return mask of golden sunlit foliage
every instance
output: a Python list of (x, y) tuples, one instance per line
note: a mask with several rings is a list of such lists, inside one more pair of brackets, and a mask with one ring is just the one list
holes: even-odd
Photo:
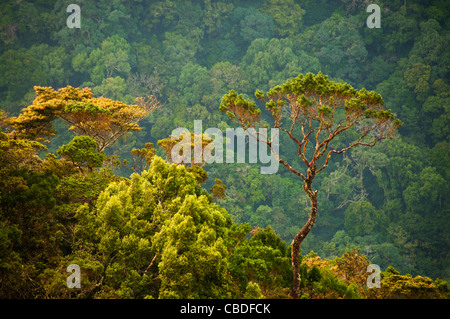
[(95, 98), (89, 88), (80, 89), (69, 86), (56, 90), (51, 87), (44, 87), (34, 86), (37, 95), (32, 104), (23, 110), (19, 116), (11, 118), (6, 122), (16, 130), (11, 133), (16, 137), (39, 140), (46, 140), (43, 138), (54, 136), (55, 132), (52, 124), (58, 117), (70, 125), (70, 129), (76, 134), (90, 136), (97, 144), (97, 149), (100, 153), (112, 145), (127, 132), (140, 130), (139, 121), (159, 107), (159, 102), (153, 97), (136, 99), (139, 105), (128, 105), (120, 101), (116, 101), (103, 97)]

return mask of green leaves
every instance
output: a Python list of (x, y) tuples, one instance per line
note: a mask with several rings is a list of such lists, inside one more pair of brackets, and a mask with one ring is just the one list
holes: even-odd
[(67, 104), (64, 108), (64, 112), (67, 113), (75, 113), (73, 114), (85, 112), (88, 113), (93, 116), (96, 116), (100, 114), (110, 114), (110, 112), (106, 109), (100, 107), (91, 103), (92, 102), (77, 102), (75, 101), (69, 104)]
[(293, 35), (298, 32), (302, 24), (302, 17), (306, 12), (297, 4), (292, 0), (266, 0), (264, 5), (262, 11), (272, 17), (274, 21), (276, 26), (276, 30), (279, 36), (284, 37), (284, 36)]
[(218, 110), (225, 111), (229, 105), (232, 105), (250, 112), (251, 113), (258, 113), (259, 109), (256, 108), (256, 104), (244, 98), (245, 97), (241, 94), (237, 94), (234, 90), (230, 90), (229, 94), (224, 95), (224, 96)]
[(259, 108), (257, 108), (255, 103), (245, 98), (242, 94), (237, 94), (233, 89), (229, 93), (224, 95), (220, 104), (219, 109), (222, 112), (226, 113), (231, 120), (237, 123), (241, 123), (245, 128), (253, 126), (260, 121), (261, 111)]
[(230, 257), (230, 271), (234, 278), (238, 279), (242, 290), (246, 289), (252, 282), (258, 284), (264, 291), (276, 289), (287, 285), (291, 278), (290, 261), (286, 254), (286, 246), (274, 232), (270, 226), (265, 229), (257, 228), (254, 232), (254, 236), (240, 244)]
[(387, 219), (383, 212), (378, 211), (370, 202), (364, 201), (359, 201), (357, 202), (350, 203), (348, 207), (345, 212), (345, 218), (344, 225), (347, 232), (353, 237), (357, 236), (361, 236), (368, 235), (380, 230), (382, 226), (386, 226)]
[[(78, 244), (82, 248), (84, 240), (94, 244), (92, 253), (99, 252), (91, 257), (101, 262), (105, 269), (105, 276), (98, 296), (143, 297), (147, 296), (165, 298), (216, 298), (229, 297), (227, 267), (228, 250), (225, 244), (231, 220), (225, 210), (210, 202), (208, 197), (200, 194), (200, 189), (194, 177), (181, 166), (168, 164), (155, 156), (148, 170), (141, 175), (133, 174), (131, 182), (111, 183), (99, 197), (94, 210), (90, 211), (86, 206), (78, 211), (79, 224), (76, 231)], [(160, 281), (160, 286), (155, 284)]]
[(264, 98), (264, 92), (260, 90), (256, 90), (254, 95), (255, 95), (256, 98), (260, 100), (263, 100)]
[(74, 70), (79, 72), (88, 73), (93, 83), (99, 86), (105, 78), (109, 78), (115, 75), (124, 75), (130, 72), (133, 61), (134, 60), (131, 54), (131, 47), (126, 40), (118, 35), (114, 35), (105, 39), (102, 43), (100, 48), (95, 49), (88, 54), (85, 52), (81, 52), (73, 58), (72, 63)]
[(72, 141), (67, 144), (60, 147), (57, 151), (58, 155), (66, 157), (72, 161), (76, 165), (80, 168), (84, 166), (91, 170), (94, 168), (102, 166), (103, 162), (106, 158), (105, 154), (96, 151), (97, 145), (95, 141), (91, 138), (87, 136), (77, 136), (72, 139)]
[(161, 252), (161, 261), (159, 265), (161, 280), (161, 297), (194, 298), (221, 298), (229, 296), (227, 285), (227, 251), (224, 241), (227, 232), (223, 228), (229, 225), (229, 219), (224, 216), (225, 212), (211, 205), (205, 196), (198, 197), (192, 196), (187, 196), (176, 214), (162, 228), (160, 233), (155, 236), (155, 244)]
[[(306, 68), (304, 67), (319, 69), (311, 56), (305, 55), (297, 55), (293, 48), (293, 41), (289, 38), (282, 39), (274, 38), (270, 39), (266, 38), (258, 38), (253, 41), (248, 48), (245, 55), (242, 59), (242, 66), (250, 81), (251, 87), (258, 88), (267, 89), (272, 86), (282, 83), (288, 78), (296, 76)], [(304, 62), (301, 58), (305, 58)]]
[[(19, 117), (1, 122), (7, 126), (0, 135), (0, 296), (9, 298), (64, 297), (110, 298), (202, 296), (286, 296), (276, 288), (289, 286), (275, 264), (287, 255), (276, 245), (268, 244), (258, 236), (266, 232), (261, 229), (245, 240), (248, 228), (220, 220), (227, 215), (207, 201), (221, 202), (236, 221), (272, 227), (289, 243), (307, 216), (309, 204), (296, 175), (309, 174), (329, 162), (329, 171), (316, 179), (321, 216), (302, 250), (314, 249), (323, 257), (335, 256), (358, 244), (369, 257), (391, 263), (403, 271), (445, 277), (447, 242), (435, 234), (447, 234), (448, 153), (449, 121), (449, 61), (448, 5), (443, 1), (407, 3), (383, 1), (383, 29), (377, 30), (363, 27), (366, 16), (364, 1), (342, 0), (343, 5), (333, 7), (332, 1), (267, 0), (263, 1), (82, 1), (82, 29), (68, 29), (65, 24), (67, 3), (24, 0), (1, 4), (0, 108), (15, 116), (26, 107)], [(224, 131), (232, 121), (240, 125), (280, 128), (280, 156), (299, 174), (291, 176), (285, 172), (265, 178), (246, 164), (207, 166), (208, 174), (225, 182), (207, 180), (207, 173), (197, 166), (187, 169), (168, 165), (155, 156), (157, 150), (146, 143), (166, 138), (174, 127), (189, 127), (198, 118)], [(99, 168), (106, 148), (122, 158), (132, 152), (135, 174), (128, 180)], [(371, 146), (372, 139), (388, 137), (403, 124), (396, 116), (406, 122), (397, 135), (403, 137), (359, 153), (334, 155), (357, 141)], [(133, 106), (134, 97), (155, 94), (168, 105), (161, 115), (149, 115), (144, 103)], [(74, 262), (82, 267), (82, 292), (67, 291), (65, 265)], [(426, 281), (401, 278), (385, 282), (400, 291), (429, 285)], [(311, 280), (311, 287), (324, 295), (335, 280), (322, 271), (322, 280)], [(48, 148), (62, 157), (50, 154), (42, 161), (46, 148), (41, 143), (67, 127), (81, 139), (59, 133)], [(387, 231), (378, 218), (388, 215), (391, 227)], [(232, 89), (238, 91), (222, 101), (221, 112), (216, 112), (222, 97)], [(121, 177), (131, 173), (127, 167), (120, 167)], [(209, 274), (218, 281), (207, 287)], [(111, 179), (116, 181), (98, 198)], [(144, 124), (139, 134), (123, 134), (141, 129), (140, 119)], [(212, 197), (200, 187), (211, 188)], [(369, 131), (377, 125), (381, 131)], [(156, 234), (162, 239), (156, 246)], [(326, 140), (339, 132), (333, 141)], [(64, 87), (69, 84), (85, 88)]]

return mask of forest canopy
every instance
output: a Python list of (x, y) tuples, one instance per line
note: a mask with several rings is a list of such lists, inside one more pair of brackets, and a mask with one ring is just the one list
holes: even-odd
[[(449, 230), (450, 80), (449, 30), (450, 4), (446, 1), (375, 1), (381, 8), (381, 28), (368, 28), (367, 1), (296, 0), (228, 1), (194, 0), (149, 1), (76, 1), (82, 11), (80, 28), (67, 26), (69, 0), (7, 1), (0, 3), (0, 249), (0, 298), (288, 298), (292, 285), (292, 240), (310, 217), (311, 202), (303, 186), (311, 158), (323, 151), (316, 168), (325, 167), (310, 186), (316, 193), (319, 212), (313, 226), (301, 244), (298, 258), (299, 298), (447, 298), (450, 277)], [(223, 163), (175, 164), (168, 155), (179, 137), (171, 138), (172, 130), (182, 127), (193, 132), (195, 120), (207, 127), (225, 130), (239, 125), (284, 128), (279, 137), (279, 156), (290, 166), (282, 165), (276, 174), (260, 175), (260, 163)], [(290, 130), (290, 116), (303, 112), (312, 104), (323, 135), (329, 133), (353, 111), (367, 120), (315, 149), (292, 139), (288, 132), (303, 136), (299, 125)], [(73, 263), (81, 266), (81, 288), (68, 289), (66, 268)], [(380, 265), (381, 288), (367, 288), (368, 264)], [(370, 144), (377, 136), (364, 125), (369, 122), (385, 125), (384, 137)], [(345, 148), (366, 129), (363, 142), (371, 147), (353, 147), (343, 152), (327, 153)], [(333, 107), (335, 96), (349, 94), (342, 112)], [(238, 103), (250, 113), (236, 113)], [(206, 144), (212, 136), (203, 135)], [(313, 101), (320, 95), (320, 105)]]

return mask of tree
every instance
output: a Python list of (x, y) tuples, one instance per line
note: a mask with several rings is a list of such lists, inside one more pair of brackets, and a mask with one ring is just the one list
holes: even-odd
[(386, 155), (377, 151), (375, 148), (370, 150), (358, 148), (351, 151), (351, 158), (354, 163), (354, 170), (358, 173), (360, 182), (360, 188), (361, 192), (360, 195), (360, 199), (363, 200), (367, 195), (364, 183), (364, 170), (368, 169), (372, 175), (376, 176), (380, 176), (381, 173), (380, 170), (387, 163), (388, 159)]
[(248, 73), (248, 77), (253, 85), (266, 89), (273, 85), (280, 84), (285, 79), (296, 75), (303, 71), (303, 67), (308, 70), (319, 70), (318, 61), (304, 56), (300, 60), (300, 56), (294, 53), (292, 47), (292, 41), (289, 39), (280, 39), (276, 38), (268, 39), (258, 38), (252, 42), (242, 60), (242, 68)]
[(212, 91), (212, 82), (210, 77), (206, 68), (192, 63), (187, 63), (182, 69), (179, 78), (177, 87), (182, 96), (180, 100), (181, 103), (190, 107), (196, 104), (201, 103), (204, 98), (206, 94)]
[(383, 22), (387, 29), (392, 30), (383, 39), (383, 44), (387, 52), (396, 52), (401, 51), (408, 42), (414, 39), (418, 32), (418, 22), (408, 14), (406, 8), (402, 8), (399, 10), (393, 10), (386, 13), (385, 18), (383, 18)]
[(384, 217), (382, 213), (376, 210), (370, 202), (366, 201), (359, 201), (350, 203), (348, 207), (345, 212), (345, 220), (344, 225), (346, 230), (350, 236), (362, 236), (372, 234), (383, 222)]
[[(320, 60), (321, 70), (331, 76), (344, 79), (353, 83), (359, 83), (366, 78), (362, 76), (361, 68), (364, 64), (368, 55), (364, 39), (358, 31), (360, 25), (358, 21), (351, 17), (346, 18), (336, 13), (321, 23), (313, 26), (306, 31), (296, 36), (295, 46), (299, 49), (304, 51)], [(314, 70), (308, 70), (308, 72), (314, 72)]]
[(227, 288), (228, 280), (227, 275), (228, 269), (228, 254), (225, 242), (226, 228), (231, 226), (231, 221), (228, 217), (225, 210), (214, 204), (210, 204), (206, 196), (187, 195), (178, 210), (165, 224), (161, 229), (160, 233), (156, 235), (154, 240), (157, 251), (161, 256), (159, 267), (161, 282), (160, 298), (224, 298), (230, 296)]
[(225, 192), (227, 188), (227, 187), (220, 179), (216, 178), (215, 177), (215, 182), (210, 191), (213, 197), (213, 200), (221, 200), (225, 199), (226, 195)]
[(450, 60), (450, 56), (446, 47), (449, 40), (449, 35), (445, 32), (441, 32), (441, 27), (435, 19), (431, 19), (420, 23), (420, 32), (409, 55), (410, 64), (421, 63), (427, 65), (436, 66), (433, 71), (440, 77), (444, 78), (448, 76), (448, 70), (447, 66)]
[[(314, 252), (312, 251), (302, 258), (301, 271), (301, 288), (302, 298), (331, 299), (343, 298), (350, 299), (358, 298), (358, 284), (364, 275), (365, 269), (361, 269), (361, 265), (365, 260), (364, 256), (359, 256), (354, 253), (342, 256), (343, 264), (337, 257), (334, 261), (328, 260), (324, 260)], [(353, 277), (353, 280), (349, 280), (349, 277)]]
[[(178, 136), (172, 136), (158, 141), (158, 145), (162, 148), (166, 155), (166, 160), (170, 163), (183, 163), (186, 167), (189, 166), (193, 167), (198, 164), (204, 166), (209, 158), (204, 158), (204, 150), (213, 140), (206, 134), (197, 135), (183, 131), (183, 133)], [(200, 142), (201, 150), (194, 145), (199, 142)], [(201, 157), (198, 160), (197, 158), (199, 153)], [(174, 159), (174, 155), (176, 155)]]
[[(165, 40), (163, 40), (163, 48), (162, 53), (164, 57), (164, 69), (167, 69), (167, 73), (172, 77), (178, 77), (183, 66), (187, 63), (191, 62), (195, 62), (195, 56), (200, 46), (198, 37), (195, 31), (199, 30), (193, 30), (192, 33), (187, 36), (173, 32), (167, 32), (164, 34)], [(176, 79), (171, 79), (168, 81), (176, 81)]]
[(232, 3), (221, 2), (221, 1), (211, 3), (211, 0), (204, 0), (204, 23), (206, 28), (205, 32), (208, 34), (215, 33), (217, 29), (221, 27), (222, 23), (222, 20), (228, 16), (230, 12), (234, 7)]
[(231, 39), (238, 47), (243, 48), (247, 47), (252, 40), (259, 38), (272, 38), (274, 27), (273, 19), (269, 16), (252, 7), (236, 7), (230, 15), (227, 22), (230, 31), (226, 34), (226, 37)]
[[(287, 295), (289, 282), (290, 278), (289, 259), (286, 253), (287, 249), (285, 242), (280, 239), (269, 225), (267, 228), (257, 228), (252, 231), (252, 235), (249, 239), (242, 242), (235, 248), (229, 260), (229, 267), (230, 273), (235, 280), (240, 286), (241, 291), (248, 292), (249, 285), (256, 284), (258, 285), (266, 297), (271, 298), (274, 293), (283, 296)], [(245, 227), (249, 224), (241, 224)]]
[(142, 2), (137, 1), (127, 4), (120, 2), (93, 2), (81, 0), (76, 3), (82, 8), (81, 28), (67, 28), (66, 24), (66, 20), (68, 16), (66, 12), (67, 2), (63, 0), (58, 0), (53, 2), (53, 10), (47, 10), (49, 17), (45, 20), (55, 19), (54, 25), (51, 29), (53, 38), (61, 45), (77, 53), (83, 50), (95, 48), (102, 44), (105, 38), (118, 36), (132, 40), (141, 38), (142, 34), (138, 28), (138, 22), (143, 19), (136, 13), (144, 11)]
[(262, 11), (272, 17), (275, 23), (277, 33), (282, 37), (292, 35), (299, 31), (302, 22), (302, 18), (305, 12), (301, 7), (292, 0), (267, 0), (263, 6)]
[(103, 162), (106, 158), (106, 156), (104, 153), (96, 152), (96, 142), (91, 138), (87, 136), (75, 136), (72, 141), (65, 145), (62, 145), (57, 151), (58, 154), (71, 160), (73, 164), (79, 168), (82, 173), (83, 171), (82, 167), (87, 167), (91, 172), (94, 168), (102, 166)]
[(120, 101), (116, 101), (102, 97), (94, 98), (90, 88), (81, 89), (68, 86), (57, 91), (50, 87), (34, 87), (37, 96), (32, 104), (23, 110), (19, 116), (8, 119), (7, 122), (16, 130), (10, 134), (22, 138), (41, 140), (45, 137), (52, 137), (55, 133), (52, 123), (55, 119), (59, 118), (71, 125), (69, 129), (76, 134), (88, 136), (95, 140), (98, 152), (102, 152), (107, 148), (111, 146), (122, 136), (128, 132), (140, 130), (138, 122), (159, 106), (158, 102), (155, 98), (146, 101), (138, 98), (137, 102), (141, 105), (128, 105)]
[(426, 116), (423, 116), (424, 128), (429, 130), (429, 133), (432, 137), (433, 142), (446, 141), (450, 134), (450, 130), (447, 124), (450, 117), (450, 111), (448, 107), (450, 104), (450, 86), (442, 79), (437, 79), (432, 85), (434, 95), (428, 96), (423, 104), (423, 111)]
[(114, 35), (104, 40), (99, 48), (92, 51), (89, 55), (84, 51), (75, 56), (72, 61), (73, 69), (78, 72), (89, 73), (92, 81), (96, 84), (100, 84), (105, 78), (109, 78), (116, 74), (120, 75), (129, 73), (135, 59), (131, 55), (131, 47), (124, 38), (117, 35)]
[(149, 142), (150, 143), (145, 143), (145, 144), (144, 148), (140, 149), (134, 148), (132, 149), (131, 153), (133, 160), (133, 165), (132, 170), (135, 172), (141, 172), (149, 167), (151, 163), (152, 158), (156, 155), (156, 150), (153, 145), (153, 143)]
[[(291, 172), (303, 179), (303, 188), (310, 200), (311, 208), (307, 222), (295, 236), (292, 243), (291, 259), (293, 274), (293, 281), (291, 295), (294, 299), (299, 297), (299, 253), (300, 245), (314, 225), (318, 211), (317, 190), (314, 190), (312, 184), (317, 174), (327, 167), (332, 154), (341, 154), (358, 145), (367, 146), (374, 146), (377, 142), (390, 137), (401, 124), (400, 120), (394, 118), (394, 114), (389, 110), (385, 110), (382, 97), (375, 92), (363, 89), (357, 90), (347, 83), (338, 83), (329, 80), (327, 76), (320, 72), (316, 75), (309, 73), (305, 75), (301, 74), (295, 78), (290, 79), (282, 85), (276, 86), (265, 93), (260, 90), (256, 90), (255, 97), (263, 102), (273, 118), (273, 128), (278, 129), (288, 135), (290, 139), (296, 143), (298, 157), (306, 167), (306, 173), (295, 168), (278, 155), (272, 146), (272, 140), (260, 133), (256, 133), (255, 137), (258, 141), (267, 143), (274, 157)], [(232, 90), (223, 97), (219, 109), (228, 115), (231, 120), (246, 129), (252, 127), (258, 132), (256, 128), (261, 122), (261, 110), (254, 103)]]
[(156, 155), (148, 169), (141, 174), (132, 174), (131, 179), (113, 182), (101, 193), (93, 206), (83, 204), (76, 212), (77, 222), (74, 232), (73, 251), (64, 262), (85, 265), (87, 269), (82, 277), (82, 288), (77, 292), (80, 297), (153, 298), (217, 298), (230, 297), (228, 286), (228, 257), (233, 246), (228, 239), (233, 227), (233, 222), (225, 210), (210, 201), (207, 193), (197, 182), (194, 175), (188, 172), (183, 166), (166, 163)]
[(428, 94), (430, 88), (428, 82), (430, 77), (431, 69), (430, 65), (425, 65), (421, 63), (416, 63), (410, 68), (405, 71), (404, 77), (409, 87), (414, 88), (414, 93), (416, 93), (418, 101), (423, 101)]
[(27, 91), (35, 84), (41, 84), (45, 85), (47, 81), (47, 75), (44, 70), (40, 61), (38, 57), (32, 55), (34, 47), (29, 50), (22, 49), (18, 50), (6, 50), (0, 57), (0, 71), (3, 75), (0, 79), (0, 88), (6, 89), (3, 99), (7, 101), (2, 101), (2, 108), (8, 110), (8, 111), (13, 110), (13, 105), (8, 105), (12, 102), (20, 100)]
[(400, 275), (398, 271), (389, 265), (385, 272), (381, 272), (381, 289), (371, 289), (367, 292), (368, 298), (387, 299), (437, 299), (446, 298), (449, 291), (448, 283), (437, 278), (434, 282), (431, 278), (419, 276), (413, 277), (408, 274), (404, 275)]
[(107, 97), (113, 99), (124, 99), (124, 95), (126, 88), (126, 83), (124, 79), (118, 76), (114, 77), (104, 78), (101, 84), (93, 88), (93, 92), (98, 96), (102, 96)]

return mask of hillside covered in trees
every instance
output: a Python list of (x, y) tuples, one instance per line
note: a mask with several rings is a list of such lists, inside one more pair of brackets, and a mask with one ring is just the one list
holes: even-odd
[[(298, 265), (299, 298), (448, 298), (450, 274), (449, 234), (450, 106), (450, 3), (444, 0), (422, 1), (372, 1), (381, 7), (381, 28), (368, 28), (366, 7), (372, 2), (361, 0), (265, 0), (77, 1), (80, 10), (80, 27), (69, 28), (71, 0), (3, 1), (0, 5), (0, 298), (290, 298), (293, 278), (292, 242), (310, 216), (312, 190), (302, 184), (312, 172), (303, 157), (325, 153), (318, 166), (326, 165), (310, 186), (316, 191), (317, 219), (301, 244)], [(308, 127), (333, 137), (337, 147), (346, 151), (327, 156), (328, 141), (313, 151), (288, 134), (279, 134), (279, 154), (287, 163), (274, 174), (261, 174), (259, 163), (203, 163), (192, 165), (174, 164), (170, 154), (176, 140), (170, 137), (173, 130), (182, 127), (194, 132), (194, 121), (202, 121), (203, 129), (217, 128), (224, 132), (238, 123), (249, 127), (257, 117), (261, 126), (276, 125), (293, 96), (298, 97), (289, 112), (318, 118), (321, 127)], [(342, 124), (355, 114), (380, 125), (393, 122), (379, 138), (361, 124), (352, 122), (365, 138), (372, 138), (377, 144), (361, 141), (354, 131), (337, 136)], [(73, 263), (81, 267), (81, 288), (68, 288), (66, 268)], [(381, 288), (367, 288), (368, 264), (381, 266)], [(371, 146), (344, 148), (351, 139)], [(333, 112), (339, 96), (346, 113)]]

